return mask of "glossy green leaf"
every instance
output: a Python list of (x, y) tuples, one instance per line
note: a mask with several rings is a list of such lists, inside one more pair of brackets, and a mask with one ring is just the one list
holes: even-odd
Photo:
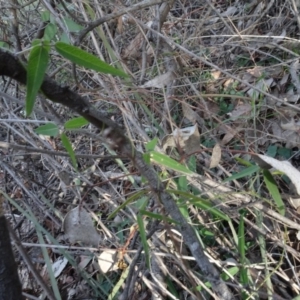
[(265, 182), (268, 189), (273, 198), (276, 205), (277, 209), (280, 214), (284, 216), (285, 214), (285, 207), (284, 203), (282, 199), (275, 180), (274, 179), (272, 175), (269, 171), (265, 169), (263, 172), (264, 182)]
[(27, 83), (26, 106), (26, 115), (29, 116), (32, 112), (37, 94), (42, 84), (48, 64), (49, 56), (49, 52), (50, 48), (49, 43), (45, 42), (35, 41), (33, 44), (35, 45), (30, 52), (28, 61), (27, 70)]
[(188, 174), (192, 174), (194, 173), (184, 166), (166, 155), (153, 151), (151, 152), (150, 153), (150, 157), (151, 161), (164, 166), (168, 168), (182, 173)]
[(128, 77), (128, 75), (122, 71), (113, 67), (106, 63), (101, 60), (95, 56), (77, 47), (61, 42), (57, 42), (55, 45), (55, 49), (64, 57), (68, 59), (74, 63), (87, 68), (90, 69), (100, 72), (124, 77)]
[(59, 131), (59, 129), (56, 124), (52, 123), (49, 123), (44, 125), (37, 127), (39, 128), (34, 129), (34, 132), (41, 135), (56, 137), (58, 135)]
[(86, 125), (90, 123), (83, 117), (76, 117), (78, 118), (74, 118), (68, 121), (64, 124), (64, 128), (67, 129), (74, 129), (81, 128), (81, 127)]
[(71, 161), (73, 165), (73, 166), (77, 171), (77, 163), (74, 151), (72, 147), (71, 143), (68, 138), (63, 132), (61, 135), (61, 137), (62, 143), (67, 151), (71, 159)]
[(254, 173), (258, 171), (259, 171), (260, 167), (256, 165), (253, 165), (249, 167), (244, 169), (240, 172), (229, 177), (224, 180), (223, 182), (229, 182), (229, 181), (241, 178), (252, 175)]

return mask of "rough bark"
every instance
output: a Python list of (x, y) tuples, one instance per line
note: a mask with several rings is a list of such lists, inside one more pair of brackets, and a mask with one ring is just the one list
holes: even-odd
[(5, 217), (2, 215), (0, 215), (0, 300), (18, 300), (22, 299), (22, 287), (19, 278), (17, 270), (17, 265), (15, 261), (11, 245), (10, 238)]

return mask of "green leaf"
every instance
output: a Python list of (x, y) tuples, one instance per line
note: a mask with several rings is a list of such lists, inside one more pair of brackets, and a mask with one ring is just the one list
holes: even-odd
[(70, 142), (67, 136), (63, 133), (62, 132), (61, 137), (62, 142), (70, 157), (74, 168), (77, 170), (77, 163), (74, 151)]
[[(42, 84), (46, 70), (48, 65), (49, 55), (49, 50), (50, 48), (49, 43), (37, 41), (32, 42), (34, 45), (29, 55), (27, 70), (27, 84), (26, 107), (26, 115), (29, 116), (32, 112), (37, 94)], [(40, 43), (37, 45), (35, 44)]]
[(132, 202), (137, 200), (138, 198), (143, 197), (143, 195), (147, 192), (144, 190), (142, 190), (134, 194), (130, 197), (124, 202), (114, 211), (107, 217), (107, 220), (114, 218), (117, 214), (120, 211), (125, 207)]
[[(239, 267), (235, 266), (230, 268), (226, 271), (233, 276), (237, 274), (239, 271)], [(227, 280), (231, 280), (231, 278), (227, 273), (223, 272), (221, 275), (221, 278), (226, 281)]]
[[(241, 215), (239, 224), (238, 237), (238, 250), (239, 250), (241, 266), (240, 271), (240, 281), (242, 285), (246, 285), (250, 282), (249, 281), (247, 270), (245, 267), (246, 261), (246, 256), (245, 251), (246, 247), (245, 242), (245, 232), (244, 219), (245, 211), (241, 211)], [(247, 295), (244, 291), (242, 294), (242, 299), (246, 299), (247, 297)]]
[(265, 155), (275, 158), (276, 154), (277, 154), (277, 150), (278, 146), (276, 145), (270, 145), (268, 148), (266, 153), (265, 154)]
[(253, 164), (247, 160), (244, 159), (239, 157), (235, 157), (234, 159), (240, 164), (247, 167), (253, 166)]
[(162, 165), (168, 168), (182, 173), (188, 174), (192, 174), (194, 173), (184, 166), (166, 155), (153, 151), (151, 152), (150, 153), (150, 158), (152, 162), (156, 162), (157, 164)]
[(291, 156), (292, 154), (292, 150), (284, 147), (280, 147), (282, 148), (278, 148), (277, 152), (280, 157), (281, 155), (284, 159), (288, 160)]
[(144, 225), (143, 219), (141, 215), (142, 214), (137, 214), (137, 221), (139, 229), (140, 235), (144, 250), (146, 262), (146, 264), (149, 270), (150, 270), (150, 257), (149, 246), (147, 240), (147, 236)]
[(84, 27), (78, 24), (71, 19), (66, 17), (66, 18), (63, 19), (67, 27), (70, 32), (77, 32), (83, 29)]
[(150, 154), (148, 153), (144, 153), (143, 156), (144, 161), (149, 165), (150, 163)]
[(187, 176), (181, 176), (178, 178), (178, 182), (177, 184), (178, 190), (186, 192), (187, 190), (188, 192), (188, 181), (186, 177)]
[(170, 218), (166, 217), (162, 215), (156, 214), (142, 209), (142, 210), (139, 211), (139, 213), (148, 217), (151, 218), (159, 220), (170, 223), (178, 224), (179, 223), (174, 220)]
[(70, 41), (68, 35), (64, 32), (63, 32), (60, 38), (60, 42), (67, 43), (65, 44), (70, 44)]
[(58, 30), (56, 25), (52, 23), (50, 23), (46, 26), (45, 30), (43, 39), (44, 37), (44, 39), (49, 41), (53, 40)]
[(165, 190), (169, 193), (174, 194), (181, 197), (182, 198), (184, 198), (184, 202), (189, 201), (189, 204), (191, 204), (201, 208), (202, 209), (207, 211), (216, 217), (229, 222), (230, 218), (225, 214), (216, 208), (214, 206), (212, 203), (201, 198), (195, 196), (187, 192), (176, 190)]
[(196, 165), (197, 165), (196, 160), (196, 156), (194, 155), (192, 155), (188, 160), (187, 164), (189, 169), (194, 172), (196, 173), (197, 170)]
[(280, 214), (284, 216), (285, 214), (285, 206), (278, 189), (276, 182), (273, 177), (271, 173), (267, 170), (263, 170), (263, 174), (264, 180), (269, 191), (272, 196), (277, 207), (277, 209)]
[(128, 75), (122, 71), (113, 67), (106, 63), (101, 60), (95, 56), (77, 47), (61, 42), (57, 42), (55, 45), (56, 51), (62, 55), (62, 56), (79, 65), (99, 72), (104, 73), (120, 76), (124, 77), (128, 77)]
[(34, 132), (41, 135), (56, 137), (58, 135), (59, 131), (59, 129), (56, 124), (52, 123), (49, 123), (44, 125), (37, 127), (39, 128), (34, 129)]
[(43, 22), (45, 22), (49, 21), (50, 17), (50, 12), (48, 11), (43, 11), (41, 14), (41, 18)]
[(151, 140), (151, 141), (147, 143), (145, 147), (147, 151), (153, 151), (157, 144), (158, 140), (158, 139), (156, 136), (155, 138)]
[(240, 172), (229, 177), (224, 180), (223, 182), (227, 182), (233, 180), (245, 177), (250, 175), (256, 172), (260, 169), (260, 167), (256, 165), (253, 165), (249, 167), (245, 169), (244, 169)]
[(83, 117), (76, 117), (78, 118), (74, 118), (68, 121), (64, 124), (64, 128), (67, 129), (74, 129), (81, 128), (81, 127), (86, 125), (90, 123)]

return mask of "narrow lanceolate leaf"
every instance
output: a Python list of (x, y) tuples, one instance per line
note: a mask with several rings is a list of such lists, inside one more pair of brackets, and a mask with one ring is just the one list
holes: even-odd
[(77, 163), (74, 151), (72, 147), (71, 143), (68, 138), (63, 132), (61, 135), (61, 138), (63, 145), (67, 151), (70, 157), (74, 168), (77, 170)]
[(146, 264), (149, 269), (150, 269), (150, 255), (149, 246), (147, 240), (147, 235), (145, 230), (143, 218), (142, 218), (141, 214), (137, 214), (137, 221), (139, 228), (140, 235), (144, 250), (146, 260)]
[(249, 176), (258, 171), (259, 171), (260, 167), (255, 165), (253, 165), (249, 167), (244, 169), (240, 172), (229, 177), (224, 180), (223, 182), (228, 182), (232, 180), (234, 180), (248, 176)]
[(74, 63), (87, 68), (90, 69), (100, 72), (124, 77), (128, 77), (128, 75), (122, 71), (113, 67), (106, 63), (101, 60), (95, 56), (77, 47), (62, 42), (58, 42), (55, 44), (55, 48), (64, 58), (68, 59)]
[[(245, 212), (241, 210), (240, 215), (241, 213), (239, 226), (238, 233), (238, 246), (240, 257), (241, 266), (240, 271), (240, 280), (241, 284), (246, 285), (249, 283), (249, 279), (248, 277), (247, 270), (245, 267), (246, 263), (245, 244), (245, 233), (244, 218)], [(246, 299), (246, 296), (244, 292), (242, 294), (242, 299)]]
[(153, 151), (150, 152), (150, 157), (151, 161), (164, 166), (170, 169), (186, 174), (193, 174), (193, 172), (191, 171), (183, 165), (171, 158), (166, 155)]
[(59, 131), (59, 129), (57, 125), (53, 123), (50, 123), (40, 126), (34, 130), (37, 134), (39, 134), (47, 136), (51, 136), (56, 137), (58, 135)]
[(68, 121), (64, 124), (65, 129), (75, 129), (80, 128), (85, 125), (89, 124), (89, 122), (83, 117), (76, 117), (78, 118), (74, 118)]
[(27, 84), (26, 107), (26, 115), (29, 116), (32, 112), (37, 94), (42, 84), (47, 67), (49, 58), (49, 50), (50, 48), (49, 43), (43, 42), (37, 43), (35, 40), (33, 44), (34, 45), (29, 55), (28, 61), (27, 72)]
[(263, 173), (264, 180), (269, 191), (274, 200), (275, 203), (280, 214), (284, 216), (285, 214), (285, 207), (284, 203), (282, 199), (275, 180), (274, 179), (272, 175), (268, 170), (264, 170)]

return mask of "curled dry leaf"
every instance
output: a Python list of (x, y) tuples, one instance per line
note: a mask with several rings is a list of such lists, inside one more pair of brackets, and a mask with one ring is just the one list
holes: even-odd
[(165, 150), (169, 147), (180, 147), (185, 153), (190, 154), (199, 150), (200, 148), (200, 141), (199, 139), (200, 135), (198, 130), (198, 126), (196, 124), (193, 126), (181, 129), (175, 129), (172, 134), (169, 135), (164, 137), (162, 141), (163, 147), (164, 151)]
[(70, 243), (74, 243), (79, 242), (85, 245), (90, 246), (97, 247), (100, 241), (100, 237), (96, 230), (94, 226), (93, 221), (89, 213), (85, 209), (78, 206), (73, 209), (67, 213), (63, 222), (63, 227), (65, 234), (65, 238), (69, 239)]
[(289, 178), (293, 184), (298, 195), (300, 195), (300, 173), (294, 166), (293, 167), (289, 161), (280, 161), (274, 158), (268, 156), (262, 155), (257, 155), (257, 157), (270, 166), (286, 174)]
[(190, 121), (191, 122), (195, 124), (197, 122), (202, 125), (204, 124), (204, 120), (200, 117), (198, 113), (192, 109), (188, 103), (182, 102), (182, 109), (184, 117)]
[(243, 103), (245, 104), (239, 104), (234, 108), (235, 109), (226, 115), (229, 115), (232, 120), (235, 120), (244, 118), (248, 116), (250, 116), (251, 110), (252, 110), (252, 106), (248, 103)]
[[(274, 81), (273, 78), (268, 78), (270, 79), (263, 79), (259, 81), (255, 84), (255, 87), (259, 89), (264, 91), (268, 91), (269, 89), (272, 85)], [(259, 92), (257, 91), (252, 88), (247, 91), (248, 96), (255, 100), (259, 98)]]
[(286, 120), (281, 120), (281, 121), (280, 125), (282, 129), (287, 130), (293, 131), (300, 132), (300, 122), (295, 122), (295, 120), (293, 119), (291, 119), (286, 122), (283, 122)]
[(260, 66), (256, 66), (250, 69), (247, 69), (246, 72), (257, 78), (261, 77), (263, 73), (264, 69), (264, 68)]
[(117, 260), (117, 255), (115, 251), (103, 251), (98, 257), (98, 264), (100, 269), (104, 274), (110, 271), (113, 271), (118, 269)]
[(147, 81), (146, 83), (141, 86), (141, 88), (147, 88), (151, 87), (158, 88), (162, 88), (166, 86), (177, 77), (173, 71), (169, 71), (161, 75), (159, 75), (155, 77), (151, 80)]
[(220, 161), (221, 157), (221, 153), (222, 151), (220, 146), (218, 143), (214, 146), (212, 154), (209, 168), (211, 169), (212, 168), (217, 167)]
[(61, 257), (58, 259), (53, 263), (52, 268), (55, 278), (57, 278), (62, 272), (68, 263), (68, 259), (64, 257)]

